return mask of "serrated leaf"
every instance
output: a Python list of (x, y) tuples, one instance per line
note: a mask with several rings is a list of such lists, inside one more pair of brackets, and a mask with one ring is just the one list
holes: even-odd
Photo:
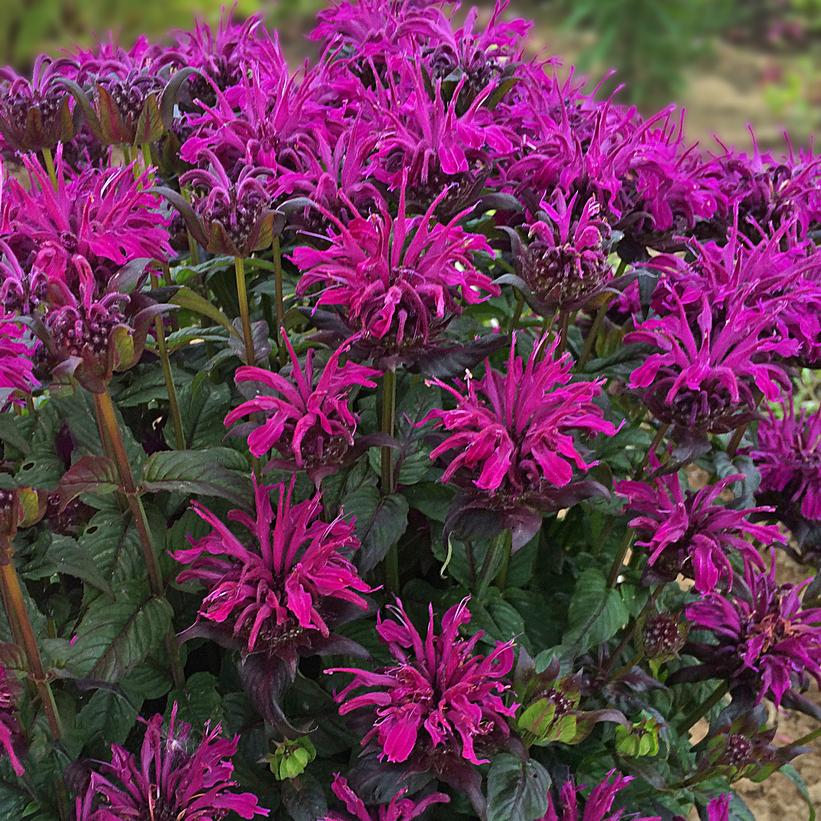
[(170, 627), (173, 611), (167, 600), (152, 597), (146, 600), (130, 600), (124, 597), (114, 601), (101, 597), (92, 604), (76, 629), (77, 639), (67, 660), (67, 669), (76, 677), (115, 683), (141, 662), (160, 644)]
[(398, 541), (407, 528), (408, 502), (404, 497), (398, 494), (382, 496), (374, 485), (362, 486), (345, 497), (342, 504), (342, 509), (346, 515), (353, 515), (356, 520), (356, 531), (362, 544), (358, 561), (361, 570), (367, 573), (383, 560), (390, 547)]
[(547, 810), (547, 792), (552, 781), (546, 769), (534, 759), (524, 759), (504, 752), (494, 758), (487, 780), (488, 801), (487, 812), (487, 821), (534, 821), (544, 816)]
[(181, 287), (169, 301), (182, 308), (204, 316), (219, 324), (233, 336), (238, 336), (238, 332), (233, 325), (228, 317), (214, 305), (206, 299), (187, 287)]
[(304, 772), (300, 777), (282, 782), (282, 798), (283, 804), (293, 821), (313, 821), (318, 818), (324, 818), (327, 813), (327, 804), (323, 790), (316, 778)]
[(608, 588), (607, 581), (602, 570), (592, 567), (583, 571), (577, 581), (569, 607), (567, 628), (563, 636), (563, 646), (572, 647), (578, 652), (582, 652), (609, 639), (625, 626), (629, 618), (629, 612), (617, 590)]
[(21, 430), (18, 420), (22, 421), (22, 417), (16, 416), (10, 413), (0, 413), (0, 441), (9, 444), (16, 449), (25, 454), (29, 452), (31, 446)]
[[(209, 381), (206, 373), (200, 373), (187, 385), (183, 386), (178, 395), (186, 446), (193, 450), (205, 448), (222, 440), (225, 434), (224, 418), (230, 407), (230, 390), (226, 384), (215, 385)], [(170, 445), (173, 439), (173, 431), (166, 425), (166, 438)]]
[(237, 471), (245, 463), (242, 455), (227, 448), (212, 448), (198, 451), (188, 450), (156, 452), (146, 461), (143, 471), (142, 489), (147, 492), (172, 492), (193, 495), (215, 496), (225, 498), (240, 507), (247, 507), (252, 497), (250, 479)]
[(78, 540), (79, 544), (99, 570), (106, 583), (112, 587), (127, 581), (145, 578), (146, 571), (139, 539), (130, 514), (126, 512), (118, 513), (102, 511), (95, 514)]
[(73, 538), (55, 534), (42, 560), (28, 565), (21, 572), (26, 579), (38, 579), (47, 578), (55, 574), (68, 575), (86, 582), (106, 594), (112, 595), (111, 588), (92, 555)]

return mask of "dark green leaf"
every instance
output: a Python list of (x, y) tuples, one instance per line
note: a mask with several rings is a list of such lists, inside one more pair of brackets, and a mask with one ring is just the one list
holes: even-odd
[(487, 821), (533, 821), (543, 817), (547, 810), (547, 792), (552, 781), (546, 769), (534, 759), (523, 760), (513, 754), (501, 753), (494, 758), (488, 777), (487, 786), (488, 796)]
[(362, 548), (359, 555), (359, 564), (362, 571), (367, 572), (377, 566), (384, 558), (390, 547), (398, 541), (407, 528), (408, 503), (406, 499), (398, 494), (383, 497), (374, 485), (364, 485), (345, 497), (342, 507), (345, 514), (356, 516), (356, 531), (362, 543)]

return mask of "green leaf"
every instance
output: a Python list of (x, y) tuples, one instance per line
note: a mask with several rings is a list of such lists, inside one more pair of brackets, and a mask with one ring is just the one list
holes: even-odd
[(390, 547), (398, 541), (407, 528), (408, 502), (404, 497), (398, 494), (382, 496), (374, 485), (366, 484), (346, 496), (341, 506), (345, 514), (355, 516), (356, 531), (362, 543), (358, 561), (361, 571), (367, 573), (378, 565), (384, 558)]
[(138, 535), (130, 514), (126, 512), (102, 511), (95, 514), (78, 540), (80, 546), (88, 555), (91, 561), (95, 564), (106, 583), (112, 587), (128, 581), (145, 578), (146, 570)]
[(223, 720), (222, 707), (222, 698), (217, 688), (217, 678), (209, 672), (199, 672), (193, 674), (189, 677), (183, 690), (175, 690), (168, 699), (167, 716), (170, 716), (171, 707), (175, 702), (178, 707), (178, 715), (180, 719), (194, 726), (202, 726), (207, 722), (215, 723)]
[(204, 450), (163, 451), (155, 453), (146, 461), (143, 471), (142, 489), (147, 492), (158, 492), (162, 491), (220, 497), (227, 499), (240, 507), (247, 507), (251, 496), (250, 480), (238, 471), (246, 466), (244, 457), (236, 451), (226, 448), (211, 448)]
[(573, 647), (580, 653), (609, 639), (625, 626), (629, 618), (629, 612), (619, 592), (608, 588), (604, 573), (598, 568), (592, 567), (583, 571), (579, 577), (569, 607), (567, 628), (563, 637), (563, 646)]
[(21, 430), (21, 426), (17, 420), (23, 421), (23, 417), (19, 417), (9, 413), (0, 413), (0, 441), (11, 445), (24, 454), (28, 453), (31, 447), (30, 443)]
[(779, 772), (789, 779), (795, 786), (808, 808), (808, 821), (816, 821), (816, 812), (813, 800), (810, 794), (806, 783), (802, 776), (792, 764), (785, 764), (780, 768)]
[[(180, 389), (178, 395), (186, 446), (193, 450), (206, 448), (222, 440), (225, 434), (224, 418), (230, 407), (230, 389), (225, 383), (216, 385), (209, 381), (207, 373), (201, 372), (191, 382)], [(166, 441), (173, 446), (173, 432), (170, 425), (166, 425)]]
[(55, 574), (68, 575), (86, 582), (109, 596), (113, 595), (110, 586), (91, 554), (74, 539), (69, 537), (55, 534), (44, 556), (38, 561), (31, 563), (21, 570), (24, 577), (31, 580), (47, 578)]
[(237, 336), (237, 331), (227, 316), (214, 305), (206, 299), (187, 287), (181, 287), (169, 301), (173, 304), (177, 305), (184, 309), (192, 311), (206, 317), (219, 324), (228, 331), (230, 335)]
[(547, 792), (552, 781), (546, 769), (534, 759), (523, 760), (516, 756), (506, 753), (496, 755), (492, 763), (487, 782), (488, 798), (487, 821), (534, 821), (544, 816), (547, 810)]
[(100, 597), (90, 606), (76, 630), (78, 638), (67, 660), (67, 668), (74, 676), (115, 683), (146, 658), (162, 641), (170, 626), (173, 612), (167, 600), (152, 597), (146, 600), (130, 600), (123, 596), (114, 601)]
[(97, 690), (77, 714), (76, 725), (76, 732), (82, 735), (82, 739), (86, 744), (95, 739), (105, 746), (109, 746), (113, 743), (124, 744), (134, 724), (143, 701), (118, 688), (103, 687)]

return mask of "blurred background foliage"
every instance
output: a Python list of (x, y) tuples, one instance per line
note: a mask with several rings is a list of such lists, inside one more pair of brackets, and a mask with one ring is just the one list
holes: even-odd
[[(783, 128), (789, 128), (796, 142), (805, 142), (821, 123), (821, 0), (512, 0), (510, 13), (537, 20), (531, 43), (535, 53), (556, 54), (596, 76), (612, 67), (619, 69), (611, 85), (627, 84), (619, 99), (635, 103), (645, 112), (675, 100), (688, 107), (688, 132), (708, 142), (716, 132), (738, 147), (751, 143), (744, 124), (752, 120), (763, 146), (780, 145)], [(56, 53), (72, 44), (89, 45), (110, 31), (127, 44), (143, 33), (155, 38), (174, 28), (188, 27), (195, 15), (215, 23), (221, 12), (219, 0), (0, 0), (0, 61), (25, 71), (39, 51)], [(270, 24), (279, 28), (287, 55), (295, 61), (308, 55), (311, 49), (304, 37), (322, 0), (236, 0), (238, 16), (261, 10)], [(490, 0), (478, 0), (479, 5), (489, 9)]]

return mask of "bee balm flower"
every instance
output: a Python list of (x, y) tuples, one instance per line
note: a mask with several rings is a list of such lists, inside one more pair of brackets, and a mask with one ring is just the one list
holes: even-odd
[[(513, 667), (514, 656), (512, 643), (498, 643), (489, 656), (473, 654), (482, 632), (467, 640), (458, 637), (459, 629), (471, 620), (466, 599), (443, 614), (440, 635), (435, 634), (433, 607), (429, 608), (427, 635), (424, 640), (411, 623), (400, 601), (390, 608), (395, 620), (378, 618), (376, 630), (397, 663), (374, 673), (360, 669), (334, 668), (325, 672), (353, 674), (353, 681), (336, 695), (341, 716), (364, 708), (373, 712), (374, 726), (361, 741), (364, 746), (374, 738), (381, 749), (380, 758), (396, 764), (412, 759), (428, 768), (430, 759), (443, 761), (456, 756), (478, 765), (489, 761), (478, 757), (476, 745), (484, 746), (510, 734), (506, 719), (514, 715), (518, 705), (505, 706), (503, 695), (509, 688), (506, 677)], [(349, 698), (353, 692), (363, 687), (373, 689)]]
[(121, 821), (125, 819), (148, 819), (159, 821), (220, 821), (233, 812), (243, 819), (269, 815), (269, 810), (260, 807), (254, 794), (234, 792), (237, 783), (232, 780), (233, 766), (231, 759), (237, 750), (238, 736), (231, 740), (220, 737), (221, 727), (206, 725), (202, 740), (194, 746), (189, 725), (176, 721), (177, 706), (175, 703), (167, 731), (163, 730), (163, 715), (155, 715), (147, 723), (140, 756), (136, 756), (119, 745), (113, 744), (111, 762), (102, 764), (99, 770), (92, 773), (86, 792), (76, 803), (76, 821)]

